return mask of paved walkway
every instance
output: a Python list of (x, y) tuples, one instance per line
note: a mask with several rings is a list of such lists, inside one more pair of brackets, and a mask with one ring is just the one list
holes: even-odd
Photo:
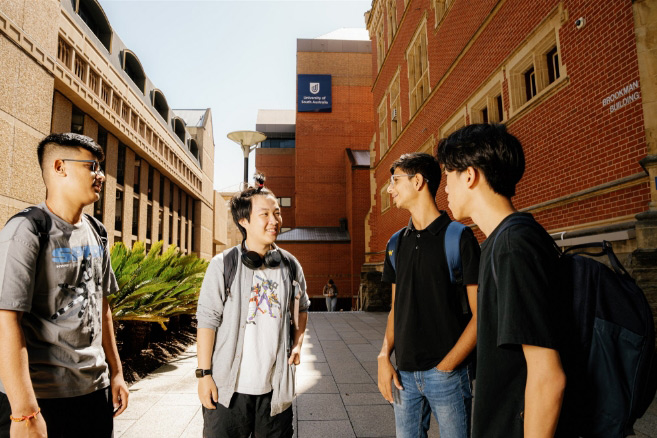
[[(377, 364), (376, 357), (381, 345), (387, 313), (337, 312), (335, 313), (311, 313), (301, 356), (302, 362), (297, 369), (297, 399), (293, 407), (295, 416), (295, 430), (298, 438), (384, 437), (395, 437), (395, 427), (392, 407), (380, 396), (376, 383)], [(197, 365), (195, 344), (179, 357), (132, 386), (129, 408), (115, 420), (116, 438), (200, 438), (202, 434), (202, 417), (194, 372)], [(657, 438), (657, 402), (653, 402), (648, 412), (635, 426), (639, 438)], [(429, 438), (440, 437), (433, 417)]]

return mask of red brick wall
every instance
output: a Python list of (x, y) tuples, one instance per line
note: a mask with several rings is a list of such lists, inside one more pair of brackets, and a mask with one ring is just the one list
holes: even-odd
[(262, 149), (258, 148), (256, 151), (256, 170), (263, 173), (266, 177), (266, 186), (278, 197), (291, 197), (291, 207), (281, 207), (281, 212), (283, 219), (283, 227), (295, 228), (295, 160), (294, 149)]
[(345, 162), (347, 178), (347, 210), (348, 226), (351, 239), (350, 255), (351, 263), (351, 280), (350, 289), (353, 296), (357, 295), (360, 283), (360, 274), (362, 266), (365, 261), (365, 225), (364, 220), (370, 206), (369, 179), (369, 169), (365, 168), (352, 168), (351, 160), (345, 155)]
[[(623, 0), (607, 0), (604, 7), (586, 0), (567, 0), (562, 3), (568, 15), (558, 34), (562, 64), (566, 66), (568, 78), (560, 89), (521, 116), (512, 119), (507, 128), (523, 142), (527, 161), (525, 176), (519, 185), (514, 203), (517, 208), (527, 207), (642, 172), (638, 161), (647, 154), (641, 101), (636, 101), (613, 113), (601, 103), (605, 97), (639, 79), (631, 2)], [(464, 53), (464, 48), (498, 2), (494, 0), (471, 1), (456, 0), (438, 30), (434, 30), (434, 13), (427, 0), (411, 0), (391, 50), (373, 88), (373, 109), (376, 122), (376, 110), (397, 68), (401, 66), (401, 92), (403, 133), (384, 158), (377, 155), (375, 177), (378, 187), (370, 221), (373, 232), (371, 251), (382, 251), (390, 235), (406, 223), (409, 214), (392, 208), (382, 215), (378, 193), (387, 180), (391, 162), (405, 152), (415, 151), (432, 134), (439, 138), (439, 130), (515, 51), (559, 4), (558, 0), (507, 0), (483, 31)], [(543, 225), (552, 230), (580, 224), (623, 217), (646, 210), (649, 198), (648, 183), (581, 201), (556, 205), (535, 215)], [(426, 9), (431, 90), (440, 85), (413, 120), (409, 121), (408, 76), (404, 53)], [(508, 76), (504, 73), (503, 98), (508, 111), (509, 97)], [(447, 207), (443, 181), (437, 197), (439, 208)], [(588, 24), (581, 30), (575, 29), (574, 20), (584, 16)], [(399, 20), (403, 13), (403, 2), (398, 2)], [(453, 65), (458, 56), (462, 56), (457, 65)], [(376, 40), (371, 45), (376, 52)]]

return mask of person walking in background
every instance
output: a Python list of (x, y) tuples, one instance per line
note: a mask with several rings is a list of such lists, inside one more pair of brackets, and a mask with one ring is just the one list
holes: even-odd
[(323, 290), (323, 295), (325, 296), (326, 302), (327, 312), (335, 312), (337, 307), (337, 298), (338, 292), (337, 287), (334, 283), (333, 279), (329, 278), (328, 282), (324, 285)]
[[(479, 266), (479, 246), (470, 227), (465, 227), (458, 242), (462, 263), (462, 285), (452, 284), (446, 253), (446, 233), (451, 220), (445, 211), (440, 211), (434, 201), (441, 179), (441, 169), (437, 159), (428, 154), (413, 153), (403, 155), (392, 164), (388, 190), (396, 207), (410, 212), (411, 220), (400, 234), (398, 244), (386, 252), (382, 281), (392, 283), (392, 302), (382, 347), (378, 357), (378, 387), (384, 398), (393, 404), (398, 438), (426, 437), (432, 411), (439, 424), (441, 438), (467, 438), (470, 434), (472, 391), (469, 357), (475, 347), (477, 330), (476, 315), (477, 278)], [(398, 371), (393, 367), (390, 358), (394, 349)], [(393, 266), (392, 255), (396, 261)]]
[(533, 218), (531, 214), (517, 212), (511, 200), (525, 169), (524, 152), (518, 139), (506, 131), (505, 125), (473, 124), (458, 130), (439, 143), (437, 155), (446, 173), (446, 190), (450, 209), (457, 220), (471, 218), (486, 236), (482, 246), (479, 280), (477, 363), (477, 383), (474, 407), (473, 438), (553, 437), (556, 431), (566, 382), (560, 351), (565, 345), (564, 331), (568, 324), (568, 299), (557, 283), (561, 276), (558, 267), (558, 255), (552, 238)]
[(89, 137), (70, 133), (49, 135), (38, 145), (37, 154), (46, 188), (45, 203), (27, 209), (10, 219), (0, 233), (0, 394), (0, 438), (13, 437), (88, 438), (109, 438), (113, 436), (113, 418), (126, 410), (129, 396), (114, 336), (112, 314), (106, 296), (118, 292), (118, 285), (112, 269), (103, 226), (95, 218), (83, 214), (83, 208), (98, 201), (105, 177), (100, 165), (104, 158), (103, 149)]

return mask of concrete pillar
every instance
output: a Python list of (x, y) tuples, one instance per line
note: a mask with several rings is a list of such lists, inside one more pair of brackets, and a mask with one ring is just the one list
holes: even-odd
[(108, 246), (111, 247), (114, 242), (116, 199), (116, 181), (118, 158), (118, 140), (112, 135), (108, 133), (106, 152), (105, 171), (106, 169), (104, 189), (105, 191), (105, 196), (103, 208), (103, 222), (108, 231)]
[(139, 218), (137, 239), (143, 242), (146, 242), (147, 217), (148, 199), (148, 183), (149, 165), (143, 157), (140, 161), (140, 166), (139, 199)]
[(179, 187), (174, 184), (173, 195), (173, 230), (171, 230), (171, 243), (174, 245), (178, 245), (179, 224), (178, 219), (179, 221), (179, 216), (178, 211), (180, 203), (180, 198)]
[(51, 129), (53, 133), (59, 133), (70, 132), (72, 119), (72, 104), (68, 99), (55, 90), (54, 95)]
[(164, 178), (163, 184), (164, 182), (163, 217), (162, 216), (163, 224), (163, 234), (162, 238), (164, 243), (163, 248), (166, 250), (171, 243), (170, 233), (171, 234), (169, 225), (170, 223), (169, 219), (170, 209), (170, 186), (171, 182), (168, 178)]
[(159, 198), (161, 179), (161, 174), (155, 169), (153, 174), (152, 201), (152, 211), (151, 234), (151, 242), (154, 243), (158, 241), (159, 223), (159, 209), (160, 207)]
[(180, 237), (180, 248), (183, 253), (187, 253), (187, 241), (186, 237), (187, 219), (187, 213), (186, 208), (188, 195), (182, 190), (180, 190), (180, 225), (179, 229)]
[(133, 151), (126, 146), (124, 180), (124, 186), (123, 215), (122, 238), (123, 243), (128, 247), (132, 247), (132, 227), (133, 213), (134, 193), (134, 186), (135, 155)]
[(187, 210), (188, 214), (187, 229), (187, 245), (188, 253), (191, 254), (194, 248), (195, 250), (193, 239), (193, 231), (194, 224), (192, 218), (196, 219), (193, 217), (194, 207), (194, 200), (192, 197), (188, 197), (187, 206), (188, 204)]

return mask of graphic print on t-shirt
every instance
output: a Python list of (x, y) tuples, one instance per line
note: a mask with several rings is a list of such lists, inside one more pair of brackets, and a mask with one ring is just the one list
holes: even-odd
[(272, 318), (279, 318), (281, 314), (281, 310), (280, 301), (277, 293), (278, 283), (258, 274), (254, 274), (256, 280), (251, 290), (247, 319), (247, 324), (256, 324), (255, 319), (258, 312), (263, 315), (267, 314)]
[[(98, 273), (100, 268), (95, 266), (94, 254), (97, 260), (101, 260), (97, 257), (102, 255), (98, 246), (93, 249), (86, 247), (87, 251), (83, 251), (80, 255), (83, 257), (80, 266), (81, 277), (78, 284), (58, 283), (59, 292), (64, 298), (65, 304), (61, 307), (49, 318), (53, 321), (62, 321), (74, 317), (78, 318), (89, 333), (89, 339), (90, 345), (99, 333), (102, 323), (102, 313), (100, 309), (100, 301), (97, 292), (101, 286), (100, 278), (94, 279), (94, 273)], [(71, 262), (66, 258), (58, 257), (55, 251), (63, 249), (59, 248), (53, 252), (52, 261), (59, 266)]]

